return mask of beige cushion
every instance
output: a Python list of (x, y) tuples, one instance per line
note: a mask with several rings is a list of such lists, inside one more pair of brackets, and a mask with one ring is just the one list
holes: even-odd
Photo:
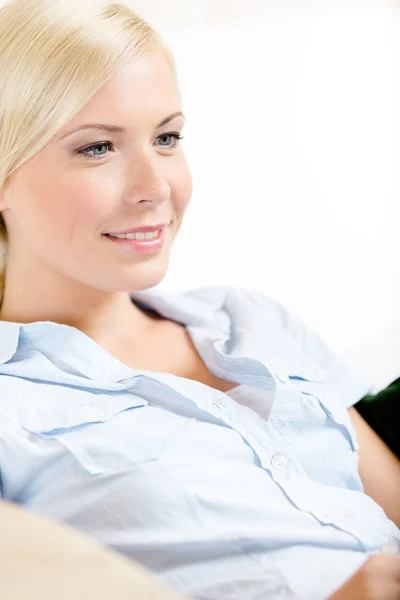
[(0, 501), (0, 596), (1, 600), (120, 600), (183, 600), (183, 597), (156, 581), (154, 577), (140, 565), (98, 544), (70, 527), (42, 517), (30, 512), (19, 506), (5, 501)]

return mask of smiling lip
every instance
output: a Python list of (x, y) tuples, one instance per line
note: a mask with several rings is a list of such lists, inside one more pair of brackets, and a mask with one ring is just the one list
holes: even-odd
[(125, 250), (134, 252), (140, 254), (154, 254), (161, 251), (165, 242), (166, 232), (164, 228), (162, 228), (156, 237), (151, 239), (139, 239), (141, 240), (114, 237), (106, 234), (104, 236), (112, 243), (119, 246)]
[(141, 226), (134, 228), (133, 228), (126, 230), (114, 232), (108, 232), (103, 235), (125, 234), (143, 232), (145, 233), (159, 231), (159, 230), (163, 230), (169, 225), (165, 223), (164, 224), (160, 224), (152, 226)]

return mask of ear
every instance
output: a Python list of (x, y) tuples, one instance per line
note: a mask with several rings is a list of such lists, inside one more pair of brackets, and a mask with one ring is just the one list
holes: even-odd
[(6, 198), (7, 194), (6, 192), (7, 188), (7, 182), (0, 191), (0, 211), (2, 211), (10, 207), (9, 206), (9, 205)]
[(8, 204), (6, 200), (5, 194), (1, 191), (0, 192), (0, 230), (2, 234), (2, 238), (4, 234), (4, 227), (7, 231), (8, 230), (7, 225), (6, 214), (8, 211)]

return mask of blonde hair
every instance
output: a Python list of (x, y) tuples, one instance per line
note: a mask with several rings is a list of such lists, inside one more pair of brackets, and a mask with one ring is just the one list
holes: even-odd
[[(45, 147), (91, 99), (100, 88), (124, 66), (155, 46), (162, 47), (174, 71), (174, 62), (170, 50), (153, 28), (120, 0), (12, 0), (0, 8), (0, 190), (4, 189), (8, 178), (24, 163)], [(4, 293), (7, 249), (7, 234), (5, 222), (0, 212), (0, 307)]]

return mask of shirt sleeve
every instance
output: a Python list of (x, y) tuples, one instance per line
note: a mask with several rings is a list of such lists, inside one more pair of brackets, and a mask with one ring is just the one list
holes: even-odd
[(268, 298), (264, 293), (255, 291), (259, 302), (264, 303), (266, 309), (274, 309), (283, 327), (295, 340), (303, 353), (328, 372), (330, 382), (337, 392), (346, 409), (350, 408), (366, 395), (372, 392), (373, 385), (371, 381), (350, 367), (333, 351), (322, 337), (310, 328), (296, 315), (279, 302)]

